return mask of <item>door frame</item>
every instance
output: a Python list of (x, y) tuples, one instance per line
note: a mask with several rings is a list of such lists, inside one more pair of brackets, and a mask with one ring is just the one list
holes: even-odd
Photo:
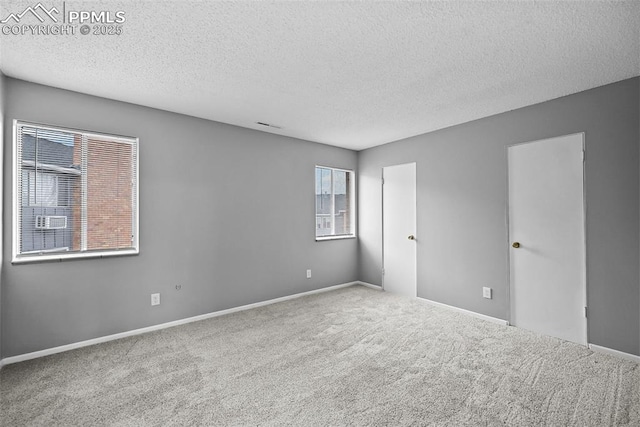
[(586, 161), (587, 157), (586, 146), (586, 133), (583, 131), (527, 141), (506, 145), (504, 151), (506, 166), (506, 208), (505, 213), (507, 232), (507, 240), (506, 244), (507, 252), (507, 299), (508, 303), (507, 310), (507, 319), (509, 325), (514, 326), (512, 317), (513, 307), (512, 297), (513, 289), (512, 277), (511, 248), (510, 202), (509, 195), (509, 171), (508, 150), (512, 147), (576, 135), (580, 135), (582, 142), (583, 159), (582, 166), (582, 195), (583, 217), (583, 225), (584, 267), (584, 277), (583, 300), (585, 311), (585, 327), (583, 333), (584, 345), (589, 346), (589, 328), (588, 305), (588, 285), (589, 281), (588, 274), (588, 256), (587, 213), (588, 215), (586, 192), (587, 192), (586, 181)]
[[(414, 208), (415, 216), (415, 235), (419, 236), (418, 229), (418, 211), (417, 213), (418, 197), (417, 186), (418, 174), (417, 161), (409, 161), (409, 162), (387, 165), (381, 167), (381, 206), (381, 250), (382, 254), (381, 259), (382, 263), (381, 278), (382, 276), (381, 285), (382, 283), (381, 289), (385, 291), (385, 260), (384, 217), (384, 196), (385, 192), (384, 187), (384, 169), (387, 167), (400, 166), (412, 164), (415, 164), (415, 204)], [(415, 297), (418, 298), (418, 249), (417, 244), (419, 237), (416, 238), (415, 273)]]

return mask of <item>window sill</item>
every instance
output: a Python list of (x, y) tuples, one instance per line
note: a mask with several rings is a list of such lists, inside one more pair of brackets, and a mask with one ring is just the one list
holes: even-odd
[(340, 236), (330, 236), (316, 237), (316, 242), (322, 241), (339, 240), (352, 239), (356, 239), (356, 235), (342, 235)]
[(128, 249), (126, 250), (91, 252), (79, 252), (73, 253), (63, 252), (51, 253), (40, 255), (35, 254), (33, 255), (21, 255), (12, 259), (12, 264), (20, 264), (44, 262), (61, 262), (69, 260), (92, 258), (103, 258), (117, 256), (122, 256), (139, 255), (139, 249)]

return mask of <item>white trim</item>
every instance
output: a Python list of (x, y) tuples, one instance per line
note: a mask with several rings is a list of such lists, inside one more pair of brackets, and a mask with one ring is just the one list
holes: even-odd
[(625, 359), (636, 363), (640, 363), (640, 356), (627, 353), (616, 350), (609, 348), (596, 345), (589, 343), (588, 348), (595, 352), (607, 354), (617, 357)]
[(100, 133), (100, 132), (77, 128), (72, 128), (33, 122), (14, 119), (14, 123), (18, 122), (29, 127), (35, 127), (46, 130), (67, 133), (82, 133), (94, 138), (98, 138), (111, 140), (121, 142), (135, 143), (138, 138), (125, 135), (121, 135), (110, 133)]
[(17, 144), (18, 135), (19, 121), (14, 118), (13, 123), (12, 159), (12, 188), (11, 192), (12, 202), (12, 228), (11, 232), (12, 246), (12, 262), (15, 260), (19, 250), (18, 247), (18, 226), (20, 223), (21, 209), (18, 209), (17, 196), (18, 198), (18, 187), (21, 187), (21, 181), (22, 174), (18, 172), (18, 155), (17, 151), (18, 143)]
[(355, 285), (363, 284), (361, 282), (356, 281), (332, 286), (273, 299), (245, 305), (209, 313), (151, 326), (83, 341), (15, 356), (8, 357), (0, 360), (0, 368), (5, 365), (16, 363), (47, 356), (80, 348), (128, 337), (199, 321), (247, 310), (295, 299), (305, 296), (327, 292)]
[(358, 284), (362, 286), (376, 290), (381, 291), (383, 290), (381, 286), (376, 285), (365, 282), (359, 281)]
[(354, 170), (352, 169), (343, 168), (331, 166), (328, 166), (317, 164), (314, 166), (317, 168), (329, 169), (341, 171), (345, 172), (349, 172), (354, 173)]
[(328, 235), (325, 237), (316, 237), (316, 242), (324, 241), (337, 240), (350, 239), (354, 239), (357, 237), (353, 234), (348, 234), (350, 235)]
[(454, 311), (458, 312), (478, 318), (487, 321), (505, 326), (509, 326), (509, 322), (507, 320), (501, 319), (471, 311), (457, 307), (441, 303), (420, 297), (416, 297), (416, 299), (423, 301), (431, 305), (448, 309)]
[(120, 256), (139, 255), (139, 249), (121, 249), (123, 250), (103, 251), (67, 252), (60, 251), (51, 255), (40, 255), (34, 256), (28, 254), (37, 254), (51, 252), (46, 250), (27, 252), (12, 260), (12, 264), (18, 264), (49, 261), (62, 261), (70, 259), (91, 258), (103, 258), (115, 256)]

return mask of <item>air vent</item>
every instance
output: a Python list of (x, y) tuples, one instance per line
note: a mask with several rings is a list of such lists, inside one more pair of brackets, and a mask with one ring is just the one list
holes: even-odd
[(67, 216), (36, 216), (35, 221), (35, 229), (46, 230), (63, 229), (67, 228)]
[(282, 129), (281, 126), (279, 126), (267, 123), (261, 122), (257, 122), (255, 123), (262, 126), (269, 127), (278, 129)]

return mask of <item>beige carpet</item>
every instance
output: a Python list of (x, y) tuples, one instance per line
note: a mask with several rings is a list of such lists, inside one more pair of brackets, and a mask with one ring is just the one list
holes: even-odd
[(619, 425), (640, 426), (640, 367), (635, 363), (593, 352), (581, 346), (510, 327), (500, 326), (434, 306), (358, 286), (330, 292), (30, 361), (7, 366), (0, 371), (1, 421), (3, 426), (42, 425), (135, 425), (254, 425), (339, 426), (343, 425), (528, 426), (596, 426)]

